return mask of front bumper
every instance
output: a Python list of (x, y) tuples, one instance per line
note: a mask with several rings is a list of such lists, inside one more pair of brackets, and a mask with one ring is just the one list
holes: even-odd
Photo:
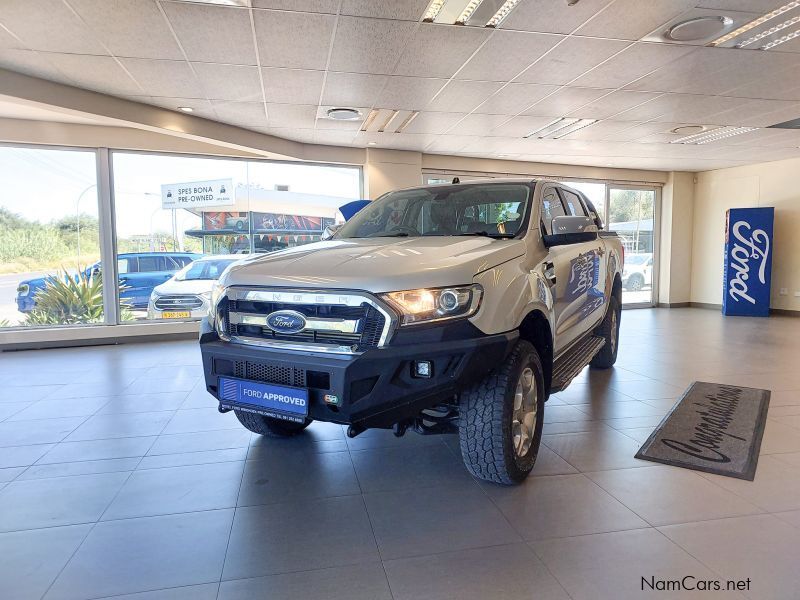
[(28, 293), (30, 294), (22, 296), (18, 294), (16, 298), (17, 307), (19, 312), (27, 313), (32, 311), (35, 307), (35, 302), (32, 291)]
[[(465, 321), (451, 325), (397, 332), (390, 347), (371, 349), (359, 355), (334, 355), (265, 348), (222, 342), (204, 320), (201, 326), (200, 342), (207, 390), (218, 399), (218, 380), (220, 376), (237, 377), (285, 385), (293, 385), (280, 377), (297, 377), (293, 382), (304, 381), (309, 391), (309, 419), (370, 427), (389, 428), (395, 423), (416, 417), (421, 410), (440, 404), (465, 387), (479, 380), (504, 361), (518, 338), (517, 331), (487, 336)], [(414, 360), (432, 361), (433, 369), (431, 378), (413, 377), (412, 368)], [(325, 395), (338, 397), (338, 406), (325, 402)]]

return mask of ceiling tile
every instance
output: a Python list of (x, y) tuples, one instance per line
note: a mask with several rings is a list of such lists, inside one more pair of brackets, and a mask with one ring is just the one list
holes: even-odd
[(205, 93), (197, 80), (188, 64), (184, 61), (166, 61), (143, 59), (125, 58), (120, 60), (125, 67), (144, 90), (145, 94), (153, 96), (180, 97), (190, 97), (201, 98), (205, 97)]
[(253, 127), (252, 129), (255, 131), (284, 139), (306, 143), (313, 143), (314, 133), (313, 129), (280, 128), (264, 127)]
[(269, 116), (269, 127), (276, 127), (313, 128), (315, 123), (317, 111), (317, 105), (270, 104), (267, 104), (267, 112)]
[(262, 68), (266, 98), (266, 101), (271, 103), (288, 104), (292, 103), (314, 105), (318, 105), (324, 77), (324, 71), (272, 68)]
[(549, 117), (516, 116), (503, 125), (497, 127), (494, 131), (494, 135), (508, 137), (521, 138), (529, 133), (550, 123), (553, 119)]
[(446, 112), (470, 112), (486, 100), (501, 87), (502, 83), (496, 82), (474, 81), (464, 81), (452, 80), (435, 99), (427, 105), (426, 110)]
[(386, 86), (375, 104), (380, 107), (411, 110), (419, 110), (426, 106), (442, 87), (447, 83), (447, 79), (422, 78), (393, 76), (388, 78)]
[[(69, 0), (70, 4), (114, 55), (122, 57), (152, 58), (180, 60), (183, 56), (172, 32), (154, 0)], [(146, 41), (142, 36), (146, 31)]]
[(55, 52), (102, 55), (107, 53), (96, 39), (93, 32), (60, 0), (3, 0), (0, 4), (0, 22), (31, 49)]
[(14, 49), (25, 49), (25, 45), (19, 40), (4, 29), (0, 26), (0, 48), (7, 49), (5, 48)]
[(113, 95), (122, 95), (149, 94), (149, 90), (142, 90), (136, 83), (113, 58), (101, 56), (66, 54), (47, 54), (48, 59), (63, 73), (80, 87)]
[(235, 102), (211, 101), (212, 105), (220, 120), (225, 122), (244, 127), (257, 126), (267, 127), (268, 125), (264, 104), (260, 102)]
[[(677, 60), (697, 49), (692, 46), (682, 46), (674, 44), (656, 44), (638, 42), (587, 73), (575, 81), (573, 85), (579, 85), (593, 87), (601, 86), (608, 87), (623, 87), (655, 70)], [(640, 89), (648, 91), (669, 91), (637, 86), (633, 85), (630, 89)]]
[(713, 122), (731, 125), (757, 127), (767, 127), (790, 120), (800, 118), (800, 106), (797, 102), (772, 100), (754, 99), (748, 100), (738, 99), (737, 103), (732, 108), (716, 114), (711, 117)]
[(532, 83), (564, 85), (568, 83), (627, 47), (630, 43), (622, 41), (587, 38), (567, 38), (518, 77), (516, 81)]
[(259, 8), (285, 10), (289, 11), (310, 12), (325, 13), (336, 14), (340, 0), (252, 0), (252, 8)]
[(460, 119), (464, 117), (464, 113), (430, 112), (422, 112), (405, 128), (404, 132), (422, 134), (442, 134), (456, 124)]
[(4, 68), (31, 76), (43, 78), (48, 80), (71, 85), (75, 85), (74, 81), (60, 72), (48, 58), (50, 54), (41, 53), (30, 50), (4, 49), (0, 54), (0, 68)]
[(343, 0), (340, 14), (347, 15), (414, 21), (420, 21), (431, 0), (394, 0), (387, 1), (365, 0)]
[(451, 26), (423, 23), (419, 27), (407, 45), (394, 74), (424, 77), (451, 77), (491, 34), (490, 30), (480, 28)]
[(465, 135), (492, 136), (497, 128), (508, 120), (508, 116), (502, 115), (476, 114), (470, 114), (465, 117), (452, 132)]
[(443, 135), (438, 137), (427, 146), (425, 150), (428, 152), (443, 153), (453, 153), (458, 152), (465, 147), (478, 139), (476, 136), (452, 135)]
[(381, 91), (384, 87), (388, 78), (386, 76), (354, 73), (329, 72), (325, 80), (325, 87), (322, 99), (322, 104), (336, 106), (374, 106)]
[(293, 68), (325, 70), (336, 17), (331, 15), (323, 14), (297, 13), (273, 11), (253, 11), (260, 60), (262, 66), (269, 66)]
[(565, 137), (574, 140), (602, 140), (611, 135), (618, 134), (622, 131), (633, 127), (636, 123), (621, 121), (603, 121), (581, 129)]
[(325, 145), (351, 145), (356, 135), (356, 131), (342, 131), (317, 129), (314, 134), (314, 143)]
[(415, 25), (409, 22), (403, 22), (355, 17), (339, 17), (330, 63), (330, 69), (336, 71), (381, 74), (387, 74), (392, 72), (400, 54), (407, 43)]
[(562, 39), (560, 36), (502, 30), (496, 30), (488, 40), (456, 75), (458, 79), (501, 81), (507, 81), (512, 79), (530, 65)]
[(572, 6), (568, 6), (565, 0), (527, 0), (518, 4), (500, 25), (501, 28), (529, 31), (567, 34), (572, 32), (613, 0), (581, 0)]
[(638, 40), (660, 26), (690, 9), (696, 4), (696, 0), (649, 0), (645, 2), (638, 0), (616, 0), (609, 5), (576, 31), (576, 35), (584, 35), (629, 40)]
[(224, 65), (208, 63), (193, 63), (193, 68), (205, 93), (206, 98), (216, 100), (249, 101), (263, 101), (260, 79), (257, 67), (237, 65)]
[(654, 99), (661, 95), (658, 93), (646, 92), (616, 91), (576, 110), (576, 111), (569, 116), (584, 118), (597, 119), (607, 119), (615, 116), (622, 112)]
[(493, 114), (513, 116), (521, 112), (536, 102), (557, 90), (559, 86), (513, 83), (502, 88), (476, 108), (474, 112), (484, 114)]
[(545, 98), (523, 112), (524, 115), (560, 117), (568, 114), (583, 106), (592, 102), (611, 91), (601, 89), (565, 87)]
[(761, 13), (767, 13), (787, 2), (783, 0), (696, 0), (696, 6), (702, 8), (717, 9), (735, 11), (747, 11)]
[(189, 60), (194, 61), (249, 65), (255, 65), (256, 61), (249, 10), (232, 7), (177, 2), (164, 2), (162, 5)]

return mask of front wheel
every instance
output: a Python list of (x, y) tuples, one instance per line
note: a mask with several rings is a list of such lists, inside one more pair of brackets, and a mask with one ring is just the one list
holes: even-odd
[(541, 442), (545, 395), (543, 371), (539, 355), (533, 345), (524, 340), (520, 340), (502, 365), (461, 395), (460, 404), (459, 436), (462, 455), (465, 465), (472, 475), (483, 480), (509, 485), (523, 481), (533, 469)]
[(287, 437), (295, 435), (303, 430), (311, 424), (312, 420), (308, 419), (301, 423), (292, 422), (268, 417), (254, 413), (238, 410), (234, 410), (235, 414), (237, 418), (243, 426), (252, 432), (273, 437)]

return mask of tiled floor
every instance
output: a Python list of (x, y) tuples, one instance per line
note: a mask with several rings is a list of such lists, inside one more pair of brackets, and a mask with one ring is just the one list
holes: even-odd
[[(798, 600), (800, 590), (800, 318), (724, 319), (713, 311), (678, 309), (625, 312), (618, 368), (584, 373), (569, 389), (548, 401), (543, 447), (533, 476), (522, 487), (504, 488), (473, 481), (462, 466), (456, 438), (410, 435), (398, 440), (385, 431), (369, 431), (350, 441), (339, 426), (315, 423), (304, 436), (285, 440), (262, 439), (241, 428), (232, 414), (220, 415), (202, 385), (197, 344), (188, 342), (0, 354), (0, 595), (4, 600), (124, 597), (140, 600), (279, 599), (516, 599), (730, 598)], [(774, 390), (757, 478), (753, 483), (638, 461), (632, 455), (686, 386), (693, 380), (724, 381)], [(750, 592), (641, 592), (641, 578), (674, 579), (689, 575), (702, 579), (751, 579)]]

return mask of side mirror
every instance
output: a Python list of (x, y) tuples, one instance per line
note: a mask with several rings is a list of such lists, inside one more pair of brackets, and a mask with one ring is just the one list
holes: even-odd
[(332, 238), (335, 234), (345, 223), (336, 224), (327, 226), (320, 237), (321, 241), (327, 240)]
[(579, 243), (592, 241), (598, 239), (598, 231), (597, 226), (592, 218), (584, 216), (560, 216), (553, 219), (551, 229), (553, 233), (549, 235), (543, 235), (543, 241), (545, 246), (549, 247)]

